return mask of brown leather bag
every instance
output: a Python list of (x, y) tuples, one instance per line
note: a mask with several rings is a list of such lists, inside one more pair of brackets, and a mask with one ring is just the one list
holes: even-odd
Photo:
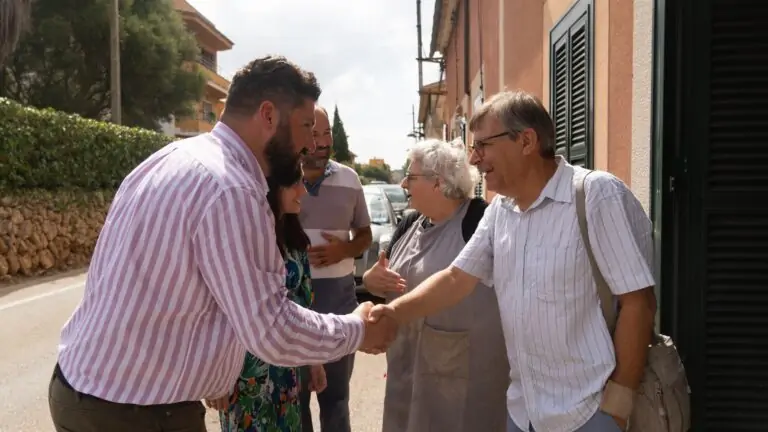
[[(690, 428), (690, 389), (682, 361), (671, 338), (654, 332), (652, 344), (650, 346), (644, 375), (636, 395), (633, 410), (628, 422), (628, 432), (687, 432)], [(613, 335), (616, 323), (616, 314), (613, 295), (596, 263), (589, 239), (585, 206), (586, 198), (584, 187), (585, 180), (591, 171), (575, 170), (574, 175), (574, 185), (576, 192), (576, 208), (581, 234), (590, 263), (601, 303), (601, 307), (609, 332)]]

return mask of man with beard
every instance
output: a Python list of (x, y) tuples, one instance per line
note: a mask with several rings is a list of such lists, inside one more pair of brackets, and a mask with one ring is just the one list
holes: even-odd
[[(313, 309), (319, 312), (344, 314), (353, 311), (357, 306), (354, 276), (354, 259), (365, 251), (370, 245), (372, 237), (369, 216), (361, 183), (357, 174), (353, 169), (330, 159), (333, 138), (327, 110), (318, 106), (315, 110), (316, 123), (314, 128), (315, 150), (304, 156), (305, 185), (309, 193), (302, 198), (301, 223), (313, 245), (309, 251), (313, 288), (315, 292), (315, 301)], [(326, 365), (327, 388), (317, 395), (322, 431), (349, 432), (351, 428), (349, 414), (349, 387), (354, 361), (354, 353)], [(305, 388), (302, 393), (303, 421), (303, 432), (313, 431), (310, 415), (308, 411), (310, 394)], [(353, 234), (350, 240), (349, 231)]]
[(366, 319), (372, 304), (365, 304), (346, 315), (322, 315), (302, 308), (286, 297), (284, 263), (276, 242), (273, 216), (268, 206), (266, 176), (273, 170), (298, 162), (300, 153), (313, 149), (314, 104), (321, 93), (315, 77), (284, 58), (271, 56), (254, 60), (233, 77), (222, 119), (210, 133), (172, 143), (149, 157), (125, 178), (113, 201), (94, 253), (85, 286), (84, 298), (62, 330), (58, 359), (49, 388), (49, 404), (56, 431), (149, 431), (205, 432), (203, 398), (214, 400), (229, 394), (242, 366), (246, 350), (272, 364), (290, 366), (328, 363), (361, 349), (380, 351), (394, 338), (395, 325), (370, 326)]

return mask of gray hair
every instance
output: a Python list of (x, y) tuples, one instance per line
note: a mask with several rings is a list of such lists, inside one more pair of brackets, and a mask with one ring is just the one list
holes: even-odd
[(419, 142), (410, 149), (408, 156), (411, 164), (416, 163), (420, 164), (424, 174), (432, 174), (439, 178), (441, 191), (446, 198), (453, 199), (466, 199), (472, 197), (475, 185), (479, 179), (479, 173), (469, 162), (469, 158), (465, 147), (461, 139), (450, 142), (434, 139), (430, 139)]
[(489, 115), (499, 120), (511, 138), (515, 138), (526, 129), (533, 129), (537, 134), (541, 156), (547, 158), (555, 158), (555, 133), (553, 121), (548, 112), (540, 100), (534, 95), (524, 91), (503, 91), (493, 96), (480, 107), (473, 115), (469, 123), (469, 129), (474, 132)]

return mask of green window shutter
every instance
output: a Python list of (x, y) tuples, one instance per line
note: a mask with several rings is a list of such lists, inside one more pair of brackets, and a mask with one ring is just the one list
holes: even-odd
[(593, 164), (593, 52), (592, 0), (579, 0), (553, 28), (550, 34), (550, 90), (551, 96), (550, 109), (555, 125), (555, 136), (556, 152), (573, 164), (592, 168)]

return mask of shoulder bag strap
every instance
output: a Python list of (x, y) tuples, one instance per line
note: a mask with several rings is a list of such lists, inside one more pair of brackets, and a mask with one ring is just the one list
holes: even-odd
[(586, 213), (586, 202), (585, 183), (586, 177), (593, 171), (574, 170), (573, 183), (576, 193), (576, 209), (581, 236), (588, 256), (593, 275), (595, 281), (603, 315), (610, 333), (612, 335), (614, 331), (616, 323), (616, 314), (614, 306), (614, 297), (597, 264), (592, 249), (588, 233), (588, 229)]

